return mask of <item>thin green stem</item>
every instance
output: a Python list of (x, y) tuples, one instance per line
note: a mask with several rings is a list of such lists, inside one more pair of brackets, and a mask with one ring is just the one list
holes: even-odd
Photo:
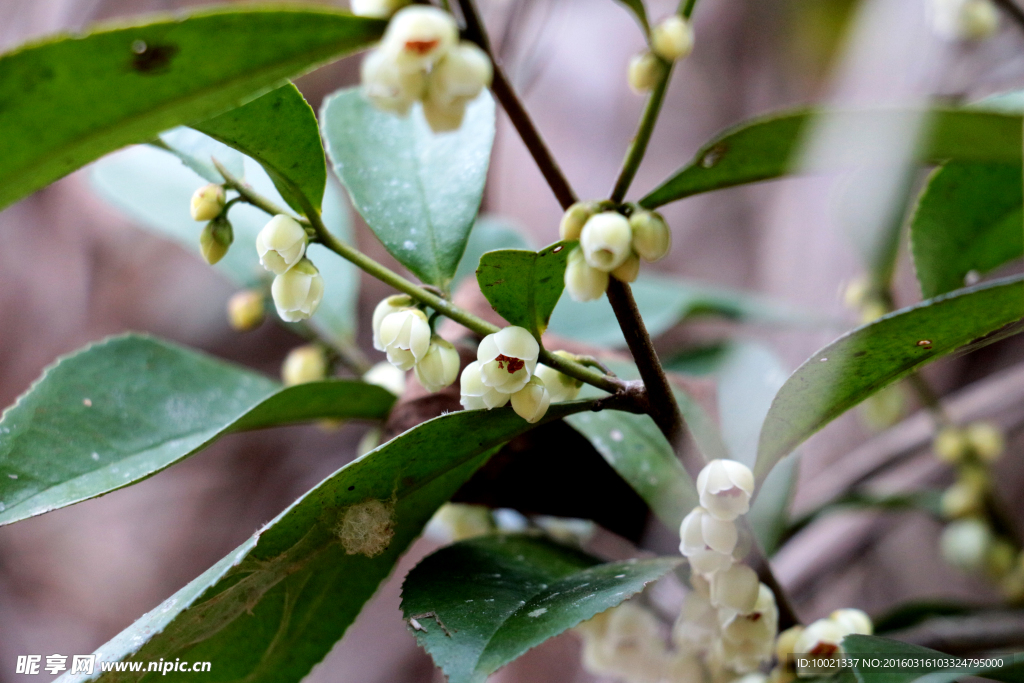
[(664, 72), (652, 92), (649, 98), (635, 135), (627, 153), (610, 197), (611, 201), (618, 205), (622, 202), (633, 180), (646, 151), (663, 104), (671, 74), (672, 64), (666, 64)]

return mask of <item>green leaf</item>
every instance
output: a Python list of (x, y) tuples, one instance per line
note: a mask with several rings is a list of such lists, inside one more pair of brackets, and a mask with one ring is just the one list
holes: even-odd
[[(199, 234), (203, 225), (192, 220), (189, 214), (189, 203), (192, 192), (203, 183), (203, 179), (177, 161), (173, 155), (147, 147), (134, 147), (107, 157), (94, 166), (90, 177), (94, 189), (105, 199), (125, 212), (143, 227), (180, 244), (199, 257)], [(324, 277), (326, 294), (316, 313), (309, 322), (329, 339), (339, 343), (352, 339), (355, 333), (359, 272), (356, 267), (318, 244), (310, 244), (307, 252)], [(229, 214), (235, 235), (234, 244), (222, 260), (213, 267), (238, 286), (268, 290), (273, 276), (260, 266), (254, 239), (270, 217), (258, 209), (246, 204), (235, 204)], [(332, 233), (345, 241), (351, 241), (349, 211), (337, 182), (333, 181), (327, 184), (323, 205), (323, 220)], [(267, 174), (254, 162), (250, 160), (245, 163), (247, 181), (260, 193), (277, 202), (280, 198)], [(190, 133), (190, 150), (194, 150), (193, 160), (222, 144), (187, 128)]]
[(677, 566), (683, 558), (658, 558), (601, 564), (597, 559), (542, 538), (516, 535), (500, 535), (475, 538), (443, 548), (426, 558), (409, 573), (403, 585), (402, 608), (420, 643), (444, 672), (449, 683), (483, 683), (489, 675), (541, 643), (626, 600)]
[(424, 282), (448, 290), (457, 269), (481, 201), (495, 132), (495, 103), (488, 92), (469, 104), (462, 126), (455, 132), (435, 135), (426, 123), (418, 104), (406, 118), (378, 110), (364, 98), (359, 88), (348, 88), (327, 98), (320, 115), (328, 152), (336, 170), (350, 194), (354, 205), (387, 249), (400, 262)]
[(911, 248), (916, 272), (924, 298), (931, 298), (963, 287), (968, 273), (984, 274), (1024, 254), (1024, 195), (1021, 165), (965, 163), (949, 163), (934, 173), (919, 201), (911, 223)]
[(82, 36), (59, 36), (21, 48), (0, 57), (0, 126), (6, 141), (0, 164), (0, 209), (101, 156), (126, 145), (151, 141), (161, 132), (179, 125), (196, 123), (237, 106), (292, 77), (378, 40), (387, 23), (321, 8), (255, 8), (199, 11), (186, 18), (168, 18), (126, 27), (123, 23)]
[(475, 274), (484, 253), (502, 249), (530, 249), (531, 245), (524, 237), (521, 230), (505, 219), (495, 216), (481, 215), (477, 220), (471, 232), (464, 252), (453, 280), (452, 287), (456, 288), (464, 278)]
[(1019, 655), (980, 655), (980, 660), (1001, 659), (1006, 665), (993, 668), (972, 667), (952, 668), (937, 666), (932, 662), (953, 659), (948, 655), (928, 648), (874, 636), (850, 635), (843, 640), (842, 647), (852, 664), (858, 683), (910, 683), (915, 680), (924, 683), (949, 683), (969, 675), (976, 675), (1007, 683), (1021, 683), (1024, 679), (1024, 663), (1015, 663)]
[(204, 448), (225, 433), (326, 418), (384, 419), (396, 398), (383, 388), (354, 381), (334, 380), (286, 388), (254, 372), (172, 344), (147, 337), (128, 335), (102, 341), (57, 361), (0, 417), (0, 526), (79, 502), (133, 484)]
[[(831, 421), (869, 396), (924, 365), (969, 345), (980, 346), (1018, 331), (1015, 326), (1002, 330), (1024, 317), (1024, 281), (1021, 276), (994, 281), (938, 297), (895, 312), (846, 334), (813, 355), (787, 381), (774, 400), (761, 432), (755, 475), (762, 479), (778, 460)], [(1001, 335), (981, 339), (999, 330)]]
[[(776, 178), (799, 171), (797, 153), (810, 126), (820, 115), (811, 109), (773, 114), (745, 122), (727, 130), (702, 147), (691, 162), (640, 201), (641, 205), (649, 209), (699, 193)], [(1021, 164), (1022, 120), (1021, 115), (979, 110), (938, 108), (930, 110), (889, 110), (838, 112), (826, 112), (828, 123), (853, 138), (877, 137), (874, 132), (916, 128), (921, 117), (925, 117), (922, 137), (916, 151), (916, 160), (925, 163), (941, 163), (948, 160)], [(826, 161), (817, 170), (839, 169), (871, 160), (858, 158), (859, 150), (851, 148), (848, 153)]]
[[(432, 515), (503, 443), (533, 428), (508, 408), (485, 411), (461, 411), (424, 422), (337, 471), (271, 521), (227, 557), (99, 649), (97, 658), (107, 661), (134, 661), (181, 660), (215, 662), (217, 680), (280, 683), (299, 681), (335, 644)], [(357, 505), (356, 511), (389, 510), (393, 536), (386, 550), (371, 558), (349, 543), (346, 552), (345, 515)], [(192, 673), (142, 676), (108, 673), (99, 681), (194, 681)], [(546, 418), (553, 420), (588, 407), (585, 403), (554, 405)], [(365, 531), (371, 538), (386, 538), (385, 524), (370, 527), (348, 524), (351, 532)]]
[(940, 617), (952, 617), (983, 613), (999, 610), (989, 606), (973, 605), (943, 600), (927, 600), (901, 604), (882, 615), (873, 619), (875, 632), (880, 633), (902, 630), (913, 627), (930, 619)]
[(630, 10), (641, 27), (645, 35), (650, 33), (650, 27), (645, 7), (642, 0), (616, 0), (621, 4)]
[(305, 215), (306, 202), (320, 211), (327, 178), (326, 162), (316, 117), (312, 109), (295, 86), (289, 83), (233, 110), (194, 125), (195, 129), (240, 151), (259, 162), (273, 181), (279, 193), (294, 210)]
[(510, 324), (519, 326), (528, 330), (539, 340), (547, 328), (549, 320), (564, 289), (564, 276), (567, 257), (573, 242), (558, 242), (536, 252), (525, 250), (502, 250), (488, 252), (482, 256), (476, 274), (481, 291), (496, 312)]

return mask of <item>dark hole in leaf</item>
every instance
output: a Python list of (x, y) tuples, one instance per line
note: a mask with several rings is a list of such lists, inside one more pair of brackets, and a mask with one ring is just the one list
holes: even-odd
[(140, 40), (132, 43), (132, 69), (145, 74), (153, 73), (167, 68), (174, 56), (178, 53), (179, 49), (177, 45), (170, 44), (164, 45), (150, 45)]

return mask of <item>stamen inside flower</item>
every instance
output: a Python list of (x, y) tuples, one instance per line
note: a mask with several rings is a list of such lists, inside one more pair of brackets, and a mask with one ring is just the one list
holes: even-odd
[(496, 357), (496, 359), (499, 368), (506, 369), (509, 374), (513, 374), (519, 370), (525, 367), (525, 360), (507, 356), (503, 354)]
[(815, 656), (819, 656), (826, 657), (834, 655), (839, 649), (838, 645), (833, 643), (819, 642), (808, 654)]
[(417, 54), (423, 56), (427, 54), (436, 48), (440, 42), (439, 38), (431, 40), (412, 40), (406, 41), (405, 46), (406, 50)]

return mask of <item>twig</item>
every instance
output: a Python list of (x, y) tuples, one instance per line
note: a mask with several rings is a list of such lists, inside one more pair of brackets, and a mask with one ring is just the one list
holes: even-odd
[(672, 64), (666, 64), (664, 72), (652, 91), (642, 116), (636, 133), (624, 159), (621, 169), (610, 196), (612, 202), (619, 205), (623, 200), (644, 156), (663, 104), (672, 70)]

